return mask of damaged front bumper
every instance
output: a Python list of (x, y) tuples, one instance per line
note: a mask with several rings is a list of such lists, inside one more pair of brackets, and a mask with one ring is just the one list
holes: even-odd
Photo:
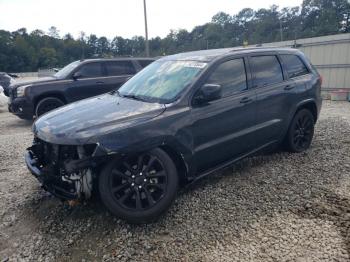
[(25, 161), (27, 166), (30, 171), (37, 179), (41, 184), (43, 189), (49, 192), (55, 196), (63, 200), (71, 200), (79, 198), (75, 189), (68, 184), (65, 183), (58, 178), (54, 176), (49, 172), (42, 171), (38, 167), (38, 162), (33, 155), (33, 152), (29, 151), (25, 153)]
[(63, 146), (50, 144), (38, 139), (34, 139), (33, 147), (28, 148), (25, 154), (25, 161), (28, 168), (41, 184), (44, 189), (62, 200), (70, 200), (83, 198), (86, 199), (91, 197), (94, 181), (101, 165), (112, 156), (100, 154), (96, 155), (96, 145), (93, 150), (85, 148), (82, 146)]

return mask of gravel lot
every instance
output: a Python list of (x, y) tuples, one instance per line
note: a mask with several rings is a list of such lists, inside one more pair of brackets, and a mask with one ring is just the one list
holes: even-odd
[(181, 191), (175, 203), (166, 216), (156, 223), (142, 226), (129, 225), (109, 215), (98, 201), (74, 207), (69, 207), (42, 191), (37, 182), (28, 172), (23, 161), (23, 152), (31, 143), (30, 123), (17, 118), (4, 111), (0, 112), (0, 261), (102, 261), (147, 261), (321, 261), (350, 261), (350, 103), (332, 103), (325, 100), (320, 121), (317, 125), (314, 141), (310, 150), (303, 154), (275, 153), (270, 155), (250, 158), (224, 171), (200, 181), (189, 189)]

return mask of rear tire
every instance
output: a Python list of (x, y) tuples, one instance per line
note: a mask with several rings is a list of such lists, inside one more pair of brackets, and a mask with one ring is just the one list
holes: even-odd
[(36, 107), (35, 111), (35, 115), (37, 118), (46, 113), (52, 110), (62, 106), (65, 104), (63, 101), (55, 97), (48, 97), (39, 101)]
[(174, 163), (170, 157), (162, 150), (158, 148), (135, 156), (130, 156), (117, 160), (112, 160), (102, 171), (99, 177), (99, 190), (102, 201), (109, 210), (115, 215), (129, 222), (138, 224), (152, 222), (158, 219), (171, 205), (176, 196), (178, 185), (178, 174)]
[(286, 137), (285, 143), (287, 151), (298, 153), (307, 150), (310, 146), (313, 138), (315, 121), (313, 114), (307, 109), (302, 109), (296, 113), (291, 123)]

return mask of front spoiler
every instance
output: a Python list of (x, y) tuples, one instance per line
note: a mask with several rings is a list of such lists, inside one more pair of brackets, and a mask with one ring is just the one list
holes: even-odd
[(25, 161), (27, 166), (29, 170), (32, 174), (41, 184), (43, 189), (49, 192), (53, 195), (63, 200), (71, 200), (79, 198), (77, 194), (74, 189), (73, 192), (68, 191), (62, 186), (59, 185), (63, 183), (63, 181), (59, 181), (60, 178), (55, 177), (49, 174), (44, 172), (37, 167), (37, 162), (33, 156), (33, 152), (28, 150), (25, 154)]

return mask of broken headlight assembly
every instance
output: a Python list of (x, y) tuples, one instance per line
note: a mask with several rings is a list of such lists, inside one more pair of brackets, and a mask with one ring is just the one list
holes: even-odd
[(60, 198), (65, 200), (74, 199), (88, 199), (91, 197), (93, 189), (93, 181), (96, 176), (97, 170), (100, 164), (106, 160), (106, 155), (102, 153), (104, 150), (100, 148), (98, 144), (78, 145), (79, 146), (65, 145), (57, 145), (48, 143), (37, 138), (35, 138), (32, 147), (28, 148), (28, 152), (26, 156), (26, 162), (33, 175), (42, 183), (43, 188)]

